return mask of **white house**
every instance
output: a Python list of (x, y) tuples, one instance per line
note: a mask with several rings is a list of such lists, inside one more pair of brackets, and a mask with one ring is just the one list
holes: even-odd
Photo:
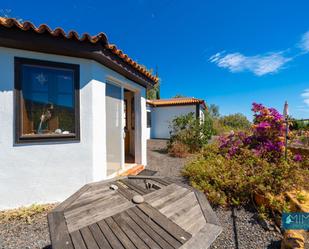
[(93, 37), (86, 33), (80, 36), (74, 31), (66, 33), (60, 28), (52, 30), (46, 25), (42, 25), (37, 28), (30, 22), (20, 23), (14, 19), (0, 18), (0, 189), (0, 209), (12, 208), (23, 205), (61, 201), (87, 183), (108, 178), (134, 170), (138, 170), (147, 163), (146, 154), (147, 129), (146, 124), (146, 87), (154, 85), (158, 79), (114, 46), (109, 44), (103, 32)]
[(188, 114), (193, 112), (196, 116), (196, 118), (204, 119), (204, 111), (206, 107), (204, 100), (195, 98), (174, 98), (168, 99), (147, 100), (147, 139), (168, 139), (170, 136), (170, 125), (173, 119), (179, 116)]

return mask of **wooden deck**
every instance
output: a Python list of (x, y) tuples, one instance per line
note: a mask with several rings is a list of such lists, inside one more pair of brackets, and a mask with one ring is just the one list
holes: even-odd
[[(53, 249), (148, 249), (174, 249), (179, 248), (204, 249), (209, 247), (222, 230), (215, 215), (210, 206), (204, 194), (172, 179), (152, 176), (130, 176), (119, 179), (100, 182), (86, 185), (54, 209), (48, 216), (51, 238)], [(132, 199), (135, 194), (144, 196), (144, 202), (140, 204), (133, 204)], [(119, 188), (113, 191), (110, 187), (113, 183)]]

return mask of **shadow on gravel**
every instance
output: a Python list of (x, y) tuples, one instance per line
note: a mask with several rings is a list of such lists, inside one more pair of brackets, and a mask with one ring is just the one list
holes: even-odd
[(280, 249), (281, 247), (281, 241), (272, 241), (267, 247), (267, 249)]
[(52, 247), (53, 246), (49, 245), (42, 248), (43, 249), (52, 249)]
[(168, 152), (166, 148), (162, 148), (158, 149), (154, 149), (151, 151), (157, 152), (161, 154), (167, 154)]
[(235, 243), (235, 249), (239, 249), (238, 235), (236, 221), (235, 208), (232, 208), (232, 213), (231, 215), (233, 223), (233, 228)]

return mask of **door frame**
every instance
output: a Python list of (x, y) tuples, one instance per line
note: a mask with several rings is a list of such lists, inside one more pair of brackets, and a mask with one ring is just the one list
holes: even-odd
[(124, 89), (126, 89), (133, 92), (134, 96), (134, 100), (135, 118), (135, 125), (134, 123), (135, 129), (134, 139), (135, 141), (135, 163), (139, 164), (140, 163), (141, 163), (140, 155), (142, 150), (142, 144), (140, 141), (139, 137), (142, 137), (142, 128), (140, 124), (139, 125), (139, 121), (141, 118), (141, 108), (139, 104), (140, 100), (139, 100), (141, 92), (140, 86), (136, 86), (136, 87), (128, 82), (125, 82), (116, 78), (112, 76), (108, 76), (107, 78), (106, 76), (106, 83), (111, 84), (112, 84), (121, 88), (121, 122), (122, 131), (121, 148), (121, 170), (125, 170), (125, 133), (124, 129), (125, 125), (124, 112)]
[[(120, 167), (122, 171), (124, 169), (125, 161), (124, 141), (124, 125), (125, 127), (124, 118), (124, 88), (121, 82), (116, 81), (113, 79), (109, 79), (109, 77), (106, 81), (107, 84), (110, 84), (119, 87), (121, 90), (121, 99), (120, 112), (121, 116), (120, 120), (121, 132), (121, 143), (120, 141), (121, 152)], [(113, 175), (118, 172), (116, 172), (111, 175), (107, 175), (107, 177), (115, 176)], [(108, 143), (108, 141), (105, 142)], [(107, 121), (107, 116), (106, 119)]]

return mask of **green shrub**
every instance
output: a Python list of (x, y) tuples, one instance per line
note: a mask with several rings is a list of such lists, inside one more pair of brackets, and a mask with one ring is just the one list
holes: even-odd
[(264, 194), (268, 193), (273, 195), (277, 195), (285, 191), (291, 190), (296, 187), (305, 185), (305, 179), (308, 179), (308, 161), (296, 162), (292, 160), (287, 161), (281, 160), (275, 163), (269, 162), (247, 149), (240, 149), (238, 154), (230, 158), (222, 155), (218, 145), (214, 144), (205, 147), (197, 159), (188, 163), (183, 171), (183, 175), (188, 177), (193, 186), (207, 193), (208, 198), (213, 204), (224, 205), (239, 205), (247, 203), (251, 201), (254, 194)]
[(245, 115), (238, 113), (234, 114), (233, 114), (221, 117), (219, 120), (220, 124), (221, 122), (223, 126), (229, 127), (236, 130), (246, 130), (250, 129), (251, 125), (250, 121), (247, 119)]
[(203, 122), (197, 119), (194, 113), (189, 113), (189, 114), (176, 117), (172, 122), (170, 126), (170, 139), (167, 146), (170, 153), (173, 153), (175, 146), (179, 147), (181, 145), (184, 147), (186, 147), (189, 153), (194, 153), (199, 151), (208, 141), (214, 133), (213, 128), (212, 119), (206, 114)]
[(248, 119), (243, 114), (237, 113), (225, 116), (217, 117), (213, 117), (213, 124), (214, 130), (216, 135), (220, 135), (228, 133), (232, 131), (248, 131), (250, 130), (252, 125)]
[(213, 126), (215, 134), (215, 135), (219, 135), (226, 134), (236, 129), (234, 129), (228, 126), (225, 126), (220, 120), (220, 119), (215, 118), (217, 119), (213, 119)]

